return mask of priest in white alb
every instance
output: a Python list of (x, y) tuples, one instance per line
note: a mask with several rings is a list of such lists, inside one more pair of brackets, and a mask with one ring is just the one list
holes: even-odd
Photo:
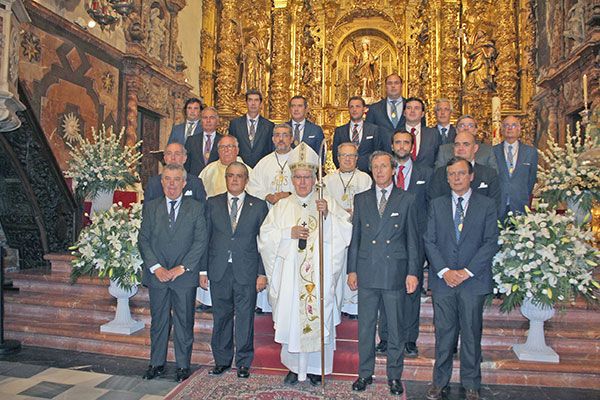
[[(325, 189), (325, 193), (335, 200), (347, 211), (352, 215), (353, 203), (354, 195), (370, 189), (373, 183), (371, 176), (357, 168), (358, 152), (358, 147), (353, 142), (347, 142), (339, 145), (337, 149), (337, 153), (339, 164), (339, 168), (334, 172), (324, 177)], [(340, 302), (338, 305), (342, 312), (348, 315), (350, 319), (356, 319), (358, 315), (358, 290), (352, 291), (349, 287), (346, 280), (340, 280), (337, 289), (337, 298)], [(344, 259), (343, 272), (346, 273), (346, 259)]]
[[(237, 139), (231, 135), (226, 135), (221, 138), (217, 145), (219, 159), (209, 164), (201, 171), (199, 176), (204, 186), (208, 197), (212, 197), (227, 191), (225, 175), (227, 167), (233, 162), (236, 161), (243, 163), (242, 159), (238, 155), (239, 151)], [(206, 306), (212, 306), (210, 292), (210, 288), (206, 289), (198, 287), (196, 300)], [(251, 173), (252, 170), (250, 167), (246, 166)]]
[[(250, 175), (250, 179), (247, 188), (248, 193), (266, 201), (269, 209), (280, 200), (289, 196), (293, 192), (293, 188), (288, 160), (291, 150), (291, 145), (293, 138), (292, 129), (290, 125), (283, 123), (274, 126), (272, 140), (276, 150), (262, 158), (255, 166)], [(268, 290), (263, 290), (257, 294), (257, 300), (256, 307), (263, 312), (272, 312), (272, 308), (268, 299)]]
[[(335, 343), (335, 326), (339, 319), (335, 305), (338, 280), (342, 278), (344, 262), (351, 237), (351, 225), (349, 221), (349, 213), (333, 200), (326, 197), (321, 201), (315, 188), (319, 157), (308, 145), (302, 143), (291, 152), (288, 160), (292, 173), (292, 182), (295, 190), (292, 195), (277, 202), (270, 210), (260, 230), (259, 247), (269, 282), (269, 297), (273, 310), (275, 341), (282, 344), (281, 362), (290, 370), (283, 382), (290, 385), (309, 379), (312, 385), (321, 384), (321, 342), (320, 317), (324, 322), (325, 364), (325, 375), (332, 372)], [(324, 214), (323, 232), (324, 242), (323, 250), (324, 268), (324, 315), (320, 316), (319, 261), (319, 234), (318, 230), (319, 210)]]

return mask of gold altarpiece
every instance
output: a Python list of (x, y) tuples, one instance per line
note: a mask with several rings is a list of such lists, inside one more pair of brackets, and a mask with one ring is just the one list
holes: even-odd
[[(202, 63), (200, 74), (201, 94), (207, 104), (216, 105), (226, 120), (245, 112), (243, 92), (248, 88), (255, 87), (261, 90), (265, 98), (263, 114), (275, 121), (288, 120), (287, 102), (292, 95), (301, 94), (308, 98), (311, 118), (323, 126), (327, 136), (331, 135), (335, 126), (345, 123), (347, 118), (346, 103), (350, 95), (363, 95), (369, 103), (379, 100), (385, 93), (384, 77), (392, 72), (399, 72), (404, 79), (404, 96), (421, 96), (431, 107), (436, 98), (445, 97), (451, 99), (455, 109), (454, 118), (464, 113), (474, 114), (480, 121), (486, 137), (491, 131), (491, 111), (492, 97), (497, 96), (502, 101), (502, 114), (512, 113), (526, 116), (534, 87), (534, 63), (531, 53), (534, 41), (534, 24), (530, 0), (382, 0), (378, 1), (316, 0), (203, 0)], [(531, 118), (525, 118), (526, 132), (534, 132), (526, 125), (535, 123)], [(433, 121), (433, 107), (428, 108), (428, 121)]]

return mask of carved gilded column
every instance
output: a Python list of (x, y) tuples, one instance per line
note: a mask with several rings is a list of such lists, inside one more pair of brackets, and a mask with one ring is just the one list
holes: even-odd
[(519, 109), (518, 95), (517, 91), (519, 78), (518, 73), (518, 44), (516, 16), (516, 12), (513, 0), (502, 0), (497, 3), (498, 12), (496, 35), (498, 54), (497, 64), (498, 68), (498, 74), (496, 78), (498, 95), (502, 102), (502, 110), (514, 110)]
[(215, 104), (214, 99), (215, 77), (215, 50), (216, 44), (215, 40), (216, 30), (215, 24), (216, 16), (216, 6), (213, 0), (204, 0), (202, 3), (202, 27), (200, 39), (201, 41), (201, 52), (202, 50), (199, 81), (200, 83), (200, 94), (204, 102), (209, 105)]
[(291, 66), (290, 59), (291, 46), (290, 39), (291, 35), (290, 26), (291, 19), (289, 11), (287, 7), (287, 0), (275, 0), (275, 6), (272, 13), (272, 17), (273, 23), (272, 27), (273, 36), (270, 89), (269, 104), (269, 115), (272, 120), (283, 121), (287, 119), (288, 115), (287, 103), (290, 96), (289, 90), (290, 86), (290, 70)]
[(447, 98), (451, 101), (455, 111), (454, 117), (458, 117), (461, 111), (459, 102), (461, 86), (460, 59), (456, 54), (460, 54), (459, 27), (459, 20), (460, 6), (459, 2), (450, 0), (443, 2), (442, 7), (439, 12), (440, 24), (438, 35), (440, 41), (439, 46), (439, 53), (438, 71), (440, 79), (439, 86), (439, 91), (440, 97)]
[(238, 68), (237, 61), (237, 51), (240, 38), (234, 22), (238, 16), (236, 0), (223, 0), (219, 24), (217, 64), (216, 87), (216, 103), (220, 113), (224, 115), (234, 115), (235, 109), (236, 77), (236, 72)]
[(140, 88), (139, 75), (139, 71), (137, 72), (131, 73), (125, 76), (126, 94), (126, 145), (133, 146), (137, 141), (137, 130), (138, 108), (138, 92)]
[(19, 30), (22, 23), (31, 22), (27, 13), (21, 0), (0, 0), (0, 132), (5, 131), (11, 131), (20, 127), (21, 123), (15, 112), (25, 110), (25, 106), (19, 101), (17, 84), (18, 78), (19, 53), (21, 43)]

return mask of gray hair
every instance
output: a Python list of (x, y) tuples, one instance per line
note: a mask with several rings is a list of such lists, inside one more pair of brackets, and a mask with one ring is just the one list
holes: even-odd
[(250, 177), (249, 176), (249, 172), (248, 167), (243, 163), (238, 161), (234, 161), (228, 165), (226, 169), (225, 174), (227, 174), (227, 173), (231, 167), (240, 167), (244, 170), (246, 178)]
[(340, 144), (339, 144), (337, 148), (338, 153), (342, 147), (346, 146), (353, 147), (358, 153), (358, 146), (353, 142), (344, 142)]
[(289, 124), (285, 123), (279, 123), (273, 126), (273, 133), (275, 133), (275, 130), (278, 129), (285, 129), (291, 136), (292, 134), (292, 128)]
[(453, 111), (453, 107), (452, 103), (449, 99), (445, 98), (440, 98), (435, 101), (434, 111), (438, 112), (438, 108), (439, 104), (444, 103), (448, 103), (450, 106), (450, 110), (451, 114)]
[(185, 169), (182, 165), (174, 164), (167, 164), (164, 168), (163, 170), (166, 171), (181, 171), (183, 179), (187, 181), (187, 173)]
[(457, 121), (456, 124), (457, 127), (462, 121), (462, 120), (467, 119), (472, 119), (475, 123), (475, 127), (478, 127), (478, 123), (476, 119), (471, 115), (467, 114), (463, 114), (465, 115), (460, 116)]
[(379, 151), (375, 151), (370, 155), (369, 160), (369, 169), (372, 170), (372, 163), (375, 158), (381, 156), (386, 156), (389, 158), (391, 167), (394, 169), (397, 167), (397, 162), (394, 158), (390, 153), (384, 151), (378, 150)]
[(166, 145), (164, 151), (162, 152), (165, 152), (168, 146), (173, 145), (179, 145), (181, 147), (183, 154), (187, 156), (187, 150), (184, 145), (178, 142), (171, 142)]

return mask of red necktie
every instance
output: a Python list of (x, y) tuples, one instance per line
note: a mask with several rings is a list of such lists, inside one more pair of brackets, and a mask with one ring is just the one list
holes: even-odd
[(415, 161), (417, 156), (417, 144), (415, 131), (416, 131), (414, 127), (412, 127), (410, 132), (413, 138), (413, 146), (411, 152), (411, 157), (413, 161)]
[(404, 190), (405, 178), (403, 172), (404, 167), (402, 164), (399, 168), (396, 181), (396, 185), (398, 189)]

